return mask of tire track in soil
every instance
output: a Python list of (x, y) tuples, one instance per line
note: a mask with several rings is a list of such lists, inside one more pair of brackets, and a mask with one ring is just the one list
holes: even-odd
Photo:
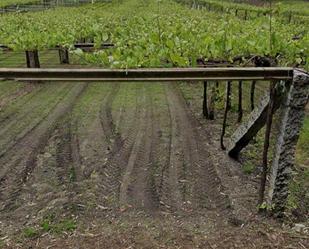
[(119, 199), (120, 205), (129, 205), (146, 208), (148, 211), (152, 211), (157, 208), (159, 203), (156, 191), (154, 175), (154, 162), (153, 158), (156, 144), (157, 144), (157, 137), (154, 132), (153, 103), (150, 86), (145, 85), (146, 90), (143, 90), (143, 102), (145, 101), (143, 108), (141, 117), (143, 121), (138, 132), (124, 173), (122, 178), (122, 182), (120, 188), (120, 194)]
[(23, 220), (25, 216), (35, 217), (39, 220), (45, 217), (49, 214), (56, 214), (57, 209), (60, 209), (61, 215), (65, 215), (65, 211), (74, 206), (73, 198), (75, 194), (76, 190), (74, 186), (73, 158), (72, 154), (71, 137), (72, 137), (71, 130), (70, 115), (66, 115), (65, 117), (60, 119), (53, 130), (45, 144), (44, 147), (36, 157), (35, 162), (35, 167), (28, 179), (23, 185), (15, 200), (15, 202), (20, 204), (18, 208), (14, 210), (14, 214), (9, 214), (10, 218), (14, 217), (15, 220)]
[[(119, 84), (112, 83), (109, 90), (101, 94), (100, 102), (103, 104), (99, 104), (100, 107), (96, 114), (89, 127), (83, 127), (86, 131), (87, 134), (85, 138), (79, 137), (79, 133), (76, 128), (78, 120), (74, 121), (75, 132), (70, 141), (71, 147), (71, 158), (74, 171), (76, 178), (74, 185), (75, 192), (78, 192), (70, 203), (83, 203), (81, 206), (88, 203), (84, 203), (90, 197), (93, 202), (93, 194), (95, 198), (100, 200), (102, 194), (98, 187), (103, 180), (98, 176), (98, 172), (102, 171), (108, 155), (113, 148), (118, 148), (120, 145), (120, 135), (115, 133), (115, 126), (111, 111), (112, 104), (119, 91)], [(85, 197), (85, 189), (88, 189)], [(93, 111), (90, 106), (89, 112)]]
[[(27, 100), (17, 105), (16, 112), (9, 113), (3, 121), (0, 121), (0, 138), (3, 138), (4, 141), (1, 141), (0, 148), (0, 159), (10, 150), (21, 140), (30, 132), (41, 123), (41, 121), (45, 119), (57, 104), (59, 104), (71, 89), (72, 88), (63, 84), (58, 88), (61, 90), (61, 94), (59, 98), (56, 102), (51, 104), (52, 106), (48, 112), (43, 115), (33, 117), (33, 119), (29, 120), (29, 124), (25, 124), (26, 126), (20, 132), (16, 134), (8, 140), (9, 137), (6, 134), (15, 126), (23, 123), (26, 118), (30, 116), (34, 110), (42, 105), (40, 97), (40, 93), (43, 94), (43, 90), (49, 87), (41, 87)], [(47, 105), (50, 104), (51, 100), (45, 104)], [(34, 100), (35, 96), (39, 99)], [(0, 178), (1, 176), (1, 170), (0, 172)]]
[[(29, 103), (31, 105), (33, 104), (32, 101), (39, 93), (43, 91), (44, 87), (40, 86), (36, 86), (34, 90), (28, 94), (32, 95), (29, 97), (26, 95), (21, 97), (16, 103), (16, 107), (12, 109), (7, 113), (3, 107), (3, 113), (0, 113), (0, 125), (3, 125), (5, 121), (6, 122), (7, 122), (11, 120), (15, 120), (16, 123), (15, 117), (19, 114), (19, 110), (25, 106)], [(32, 111), (31, 109), (27, 111), (23, 110), (23, 115), (25, 116), (31, 112)], [(9, 105), (6, 107), (10, 107)]]
[[(29, 179), (36, 166), (37, 158), (38, 155), (46, 145), (50, 136), (53, 132), (59, 121), (65, 116), (68, 111), (72, 110), (73, 105), (84, 90), (88, 84), (81, 83), (73, 86), (70, 92), (66, 96), (64, 100), (56, 105), (46, 118), (45, 118), (16, 144), (10, 151), (8, 151), (0, 161), (8, 171), (0, 177), (0, 200), (3, 204), (0, 211), (9, 211), (19, 204), (14, 201), (19, 195), (23, 186)], [(11, 158), (8, 162), (7, 158)]]
[[(138, 87), (136, 86), (135, 94), (136, 102), (135, 110), (131, 113), (130, 109), (127, 114), (127, 118), (132, 120), (130, 124), (125, 126), (122, 133), (113, 134), (115, 141), (113, 145), (110, 149), (110, 154), (108, 157), (106, 162), (99, 172), (100, 176), (101, 184), (102, 202), (106, 205), (111, 205), (113, 206), (118, 205), (118, 201), (120, 194), (121, 180), (120, 180), (124, 167), (127, 163), (131, 153), (141, 122), (141, 103), (139, 91)], [(118, 118), (121, 120), (125, 119), (123, 114)], [(126, 107), (122, 108), (122, 113), (126, 112), (125, 111)], [(108, 111), (111, 108), (107, 108)], [(109, 125), (109, 130), (111, 127)]]
[[(5, 141), (7, 139), (7, 135), (1, 139), (0, 149), (2, 147), (4, 148), (0, 152), (0, 162), (4, 165), (15, 159), (17, 164), (20, 159), (13, 152), (11, 157), (5, 155), (10, 152), (14, 151), (14, 147), (21, 141), (38, 126), (42, 123), (54, 109), (65, 97), (72, 88), (69, 84), (68, 86), (63, 86), (64, 84), (60, 86), (60, 90), (64, 92), (56, 102), (51, 104), (47, 101), (46, 105), (52, 105), (48, 109), (44, 116), (38, 115), (31, 120), (25, 128), (16, 133), (14, 137), (9, 140), (9, 142)], [(20, 112), (23, 117), (30, 115), (30, 114), (36, 106), (31, 103), (30, 102), (28, 107), (26, 104), (24, 106), (18, 105), (20, 110), (17, 110), (15, 115), (17, 116)], [(7, 169), (5, 166), (0, 169), (0, 181)], [(13, 124), (9, 126), (6, 123), (5, 126), (10, 128), (14, 128)], [(42, 88), (38, 91), (42, 94)], [(39, 98), (36, 102), (39, 100), (39, 103), (41, 100), (39, 96), (37, 97)], [(0, 126), (1, 132), (4, 128)], [(40, 95), (38, 92), (34, 95)], [(24, 115), (24, 112), (29, 113)], [(30, 98), (33, 99), (33, 96)], [(27, 103), (31, 101), (29, 100)], [(22, 109), (25, 108), (26, 110)], [(22, 120), (18, 121), (21, 122)], [(10, 130), (7, 131), (10, 132)]]
[[(83, 170), (91, 166), (92, 171), (96, 167), (103, 166), (98, 161), (103, 155), (101, 149), (106, 149), (105, 140), (100, 121), (99, 111), (93, 108), (93, 101), (95, 106), (98, 100), (104, 103), (106, 98), (107, 93), (103, 91), (94, 96), (94, 100), (89, 104), (83, 107), (87, 107), (85, 111), (87, 115), (83, 118), (87, 120), (86, 125), (78, 124), (79, 119), (73, 115), (74, 110), (74, 106), (68, 111), (71, 115), (67, 115), (59, 121), (54, 131), (40, 156), (40, 162), (38, 163), (37, 170), (33, 173), (31, 181), (27, 182), (28, 192), (24, 191), (24, 196), (29, 195), (20, 199), (31, 199), (34, 205), (23, 207), (17, 210), (20, 213), (37, 215), (39, 212), (42, 217), (47, 213), (56, 213), (64, 216), (66, 212), (85, 211), (87, 196), (85, 198), (85, 188), (87, 193), (92, 190), (93, 181), (88, 181), (89, 179)], [(82, 129), (88, 133), (86, 138), (88, 145), (86, 151), (82, 151), (92, 159), (89, 163), (84, 161), (81, 155), (79, 142), (84, 142), (83, 138), (79, 137), (78, 125), (82, 125)], [(90, 93), (86, 90), (75, 100), (83, 105), (83, 96)], [(91, 86), (86, 89), (90, 90)], [(96, 154), (92, 154), (94, 150)], [(83, 163), (85, 165), (82, 170)], [(98, 140), (101, 140), (98, 145)]]
[[(117, 95), (118, 95), (120, 88), (120, 84), (113, 83), (100, 99), (101, 104), (99, 110), (95, 109), (91, 110), (92, 105), (88, 106), (87, 112), (95, 112), (95, 117), (90, 115), (91, 121), (87, 121), (88, 126), (83, 125), (82, 129), (85, 134), (81, 136), (81, 131), (75, 128), (74, 134), (72, 138), (73, 143), (71, 143), (74, 169), (76, 176), (75, 189), (79, 189), (79, 192), (75, 199), (79, 202), (83, 202), (87, 206), (87, 201), (94, 202), (94, 201), (101, 206), (105, 204), (106, 196), (116, 188), (120, 172), (119, 164), (117, 164), (118, 158), (114, 158), (119, 149), (120, 151), (125, 140), (120, 136), (127, 134), (121, 134), (116, 131), (116, 126), (114, 122), (120, 122), (123, 118), (123, 111), (125, 103), (122, 103), (121, 111), (114, 121), (112, 113), (112, 106)], [(73, 122), (75, 127), (78, 127), (77, 120)], [(96, 101), (99, 96), (96, 95)], [(134, 115), (130, 117), (134, 119)], [(85, 189), (87, 189), (87, 193), (85, 193)], [(111, 177), (106, 177), (107, 175)]]
[(116, 146), (118, 145), (120, 137), (115, 132), (115, 126), (112, 115), (112, 105), (115, 98), (119, 91), (120, 87), (119, 83), (115, 85), (112, 85), (112, 89), (111, 90), (105, 99), (103, 103), (100, 114), (100, 122), (106, 138), (106, 141), (111, 142), (111, 140), (115, 139)]
[(169, 85), (166, 89), (167, 99), (171, 123), (170, 157), (167, 179), (165, 189), (168, 191), (166, 199), (168, 199), (168, 204), (173, 211), (180, 210), (190, 209), (193, 202), (192, 198), (193, 186), (196, 179), (192, 175), (192, 166), (198, 157), (198, 153), (196, 147), (190, 124), (182, 105), (180, 105), (179, 100), (175, 94), (175, 88)]
[(226, 211), (230, 205), (230, 201), (226, 195), (222, 194), (222, 188), (223, 188), (213, 162), (209, 161), (211, 160), (210, 149), (206, 146), (210, 146), (207, 142), (207, 137), (209, 140), (209, 136), (203, 132), (202, 128), (187, 106), (184, 99), (176, 85), (173, 88), (169, 93), (173, 103), (177, 104), (184, 115), (181, 118), (181, 123), (186, 125), (180, 128), (182, 129), (186, 135), (189, 142), (187, 143), (190, 153), (194, 153), (194, 157), (192, 157), (192, 163), (189, 170), (192, 174), (186, 174), (191, 177), (188, 178), (188, 182), (194, 182), (191, 187), (190, 200), (192, 203), (194, 208), (200, 208), (215, 209), (218, 211)]
[(27, 84), (22, 87), (14, 92), (11, 93), (5, 96), (0, 99), (0, 112), (7, 106), (15, 100), (17, 99), (25, 96), (32, 92), (36, 87), (36, 85), (32, 84)]
[[(94, 196), (97, 202), (101, 203), (105, 196), (100, 186), (107, 181), (101, 178), (101, 173), (106, 166), (106, 162), (110, 153), (121, 145), (121, 139), (119, 134), (115, 132), (114, 120), (112, 116), (112, 105), (120, 89), (119, 84), (113, 83), (103, 97), (98, 112), (91, 125), (90, 132), (84, 140), (82, 138), (77, 142), (73, 151), (75, 155), (79, 155), (84, 154), (88, 158), (83, 157), (80, 159), (82, 167), (81, 172), (76, 174), (78, 185), (83, 185), (82, 180), (87, 186), (87, 190), (92, 189), (91, 194), (87, 196), (93, 199)], [(81, 190), (86, 188), (84, 185), (80, 186)], [(84, 143), (88, 143), (86, 147)]]
[(183, 98), (180, 94), (176, 85), (170, 85), (165, 87), (167, 105), (169, 109), (170, 129), (170, 134), (169, 163), (162, 168), (160, 191), (160, 201), (163, 209), (167, 209), (174, 212), (179, 211), (190, 211), (202, 209), (211, 209), (218, 208), (219, 210), (224, 209), (228, 206), (228, 200), (220, 192), (221, 184), (214, 166), (210, 161), (210, 156), (207, 150), (207, 143), (202, 139), (206, 139), (202, 135), (198, 124), (188, 109)]
[[(113, 101), (117, 93), (117, 86), (115, 91), (108, 89), (108, 91), (103, 91), (95, 97), (96, 100), (102, 102), (95, 105), (99, 105), (99, 109), (91, 104), (87, 106), (87, 113), (93, 113), (89, 116), (87, 116), (87, 121), (86, 125), (79, 122), (81, 120), (73, 120), (73, 124), (75, 132), (72, 138), (72, 155), (74, 163), (74, 167), (76, 174), (76, 181), (81, 183), (84, 180), (89, 180), (95, 172), (99, 171), (103, 164), (104, 164), (109, 145), (107, 141), (112, 138), (112, 129), (113, 123), (111, 115), (105, 113), (109, 113), (109, 107)], [(108, 136), (105, 134), (107, 133), (111, 134)]]
[[(165, 127), (168, 137), (166, 147), (161, 147), (164, 143), (161, 138), (160, 146), (156, 152), (157, 154), (157, 158), (159, 166), (159, 172), (156, 183), (157, 190), (160, 208), (167, 211), (171, 211), (171, 206), (172, 192), (169, 185), (169, 171), (171, 158), (172, 138), (172, 122), (170, 108), (167, 95), (166, 84), (162, 87), (164, 92), (164, 96), (163, 100), (167, 107), (167, 111), (163, 115), (164, 120), (161, 123), (161, 127), (164, 123), (165, 125), (163, 128)], [(166, 154), (166, 159), (162, 161), (161, 158), (163, 153)], [(164, 137), (163, 133), (162, 135), (163, 139)]]

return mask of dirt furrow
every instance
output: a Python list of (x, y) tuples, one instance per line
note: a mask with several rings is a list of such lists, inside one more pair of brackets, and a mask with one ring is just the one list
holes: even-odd
[(153, 104), (150, 86), (146, 86), (146, 91), (144, 94), (144, 98), (146, 98), (146, 103), (145, 103), (142, 117), (144, 121), (138, 132), (137, 137), (128, 162), (125, 173), (124, 173), (120, 190), (120, 205), (130, 204), (137, 207), (143, 207), (149, 210), (154, 210), (158, 205), (156, 190), (154, 183), (154, 174), (155, 160), (151, 151), (155, 150), (154, 146), (158, 140), (154, 132), (153, 121)]
[[(158, 142), (157, 150), (153, 151), (153, 155), (152, 160), (156, 157), (155, 163), (158, 165), (157, 168), (155, 183), (157, 196), (162, 209), (170, 210), (171, 206), (172, 193), (169, 182), (171, 181), (169, 177), (172, 143), (172, 134), (173, 129), (172, 124), (170, 107), (168, 102), (166, 86), (165, 83), (162, 87), (163, 95), (161, 98), (161, 107), (157, 109), (157, 115), (155, 116), (159, 118), (160, 123), (155, 122), (156, 125), (160, 125), (159, 135), (160, 139)], [(162, 108), (164, 106), (166, 108)]]
[[(47, 117), (43, 120), (25, 136), (9, 151), (1, 158), (0, 163), (3, 163), (5, 171), (0, 180), (0, 199), (3, 204), (1, 208), (2, 211), (9, 211), (8, 208), (20, 205), (14, 201), (19, 193), (23, 185), (27, 182), (36, 166), (37, 156), (44, 148), (50, 136), (57, 125), (57, 122), (62, 119), (67, 112), (71, 110), (75, 102), (87, 85), (85, 84), (76, 84), (67, 95), (65, 99), (54, 108)], [(7, 160), (9, 158), (12, 160)]]
[[(6, 108), (5, 107), (9, 105), (14, 101), (19, 98), (21, 98), (27, 95), (33, 91), (37, 86), (34, 84), (26, 84), (22, 86), (22, 87), (11, 93), (1, 97), (0, 102), (0, 111), (1, 111)], [(8, 84), (10, 84), (9, 82)]]
[[(80, 182), (82, 178), (89, 179), (95, 177), (98, 171), (100, 171), (106, 161), (108, 155), (108, 151), (113, 135), (113, 121), (110, 112), (110, 106), (117, 93), (117, 87), (116, 90), (103, 88), (101, 92), (96, 94), (95, 99), (95, 106), (91, 103), (86, 105), (88, 116), (84, 123), (79, 123), (79, 121), (75, 120), (77, 128), (75, 137), (76, 145), (74, 149), (74, 153), (77, 164), (80, 160), (80, 173), (76, 174)], [(81, 155), (78, 160), (78, 154)]]
[(179, 100), (175, 94), (175, 90), (173, 86), (170, 86), (166, 89), (171, 118), (171, 146), (170, 157), (168, 189), (170, 190), (171, 201), (170, 204), (173, 208), (178, 209), (190, 208), (192, 202), (191, 198), (192, 194), (192, 187), (194, 184), (195, 178), (192, 177), (192, 169), (197, 158), (198, 157), (196, 147), (192, 133), (192, 128), (188, 121), (186, 114), (179, 102)]
[[(5, 154), (11, 149), (28, 134), (39, 125), (52, 111), (54, 107), (60, 103), (70, 90), (71, 90), (72, 86), (65, 84), (61, 84), (57, 90), (60, 95), (53, 96), (46, 100), (43, 98), (49, 94), (48, 86), (45, 86), (47, 90), (43, 92), (40, 90), (32, 96), (30, 97), (31, 101), (22, 101), (16, 105), (16, 110), (14, 107), (12, 112), (7, 112), (9, 113), (6, 119), (0, 122), (0, 159)], [(0, 174), (1, 177), (1, 171)]]
[[(115, 97), (119, 91), (120, 86), (121, 85), (117, 84), (111, 86), (112, 88), (105, 99), (101, 110), (100, 113), (100, 117), (101, 125), (102, 127), (107, 141), (111, 142), (112, 139), (119, 139), (119, 137), (115, 137), (118, 135), (115, 132), (115, 126), (112, 115), (112, 107), (113, 101)], [(116, 140), (116, 142), (120, 142), (118, 141)]]
[(72, 164), (73, 166), (71, 143), (70, 115), (65, 116), (67, 117), (60, 119), (55, 128), (50, 135), (44, 147), (36, 157), (35, 166), (31, 173), (28, 180), (23, 185), (20, 191), (15, 193), (17, 194), (15, 202), (19, 204), (13, 214), (9, 213), (10, 217), (14, 217), (15, 220), (22, 221), (28, 216), (35, 217), (38, 219), (42, 219), (51, 214), (57, 214), (65, 215), (67, 209), (75, 205), (73, 198), (76, 192), (73, 186), (75, 179)]
[(13, 120), (17, 117), (21, 110), (22, 110), (22, 114), (25, 116), (33, 110), (27, 110), (23, 109), (28, 105), (32, 105), (36, 103), (37, 102), (33, 103), (33, 100), (46, 89), (43, 85), (36, 85), (32, 92), (19, 98), (14, 102), (9, 105), (6, 105), (3, 109), (2, 107), (2, 111), (0, 114), (0, 123), (1, 127), (6, 122)]
[[(139, 129), (135, 138), (134, 144), (132, 150), (125, 168), (120, 187), (119, 199), (120, 205), (124, 205), (128, 204), (128, 193), (129, 189), (128, 189), (131, 179), (132, 172), (138, 156), (139, 149), (141, 148), (142, 144), (143, 134), (141, 129)], [(143, 113), (142, 118), (143, 120), (145, 117), (145, 113)]]
[(197, 151), (197, 156), (192, 159), (192, 164), (191, 175), (194, 179), (192, 189), (193, 200), (197, 208), (203, 208), (221, 210), (226, 210), (230, 205), (228, 197), (224, 195), (222, 191), (223, 187), (221, 183), (213, 161), (211, 161), (211, 156), (209, 151), (211, 151), (210, 145), (207, 140), (211, 137), (203, 131), (201, 126), (187, 106), (184, 99), (179, 90), (178, 87), (175, 87), (173, 93), (175, 99), (181, 107), (183, 109), (183, 113), (186, 113), (186, 117), (188, 125), (185, 130), (191, 133), (190, 137), (191, 137), (189, 146), (195, 146), (190, 152)]
[[(133, 110), (131, 105), (127, 110), (126, 117), (133, 121), (131, 122), (127, 121), (123, 128), (118, 130), (116, 136), (116, 140), (122, 139), (120, 140), (122, 141), (114, 143), (114, 147), (110, 148), (110, 153), (104, 165), (99, 173), (101, 181), (101, 189), (104, 199), (105, 204), (110, 205), (118, 205), (119, 192), (120, 188), (120, 181), (121, 175), (129, 159), (141, 122), (141, 106), (139, 93), (139, 89), (136, 87), (135, 93), (131, 98), (136, 98), (136, 102)], [(126, 106), (123, 107), (126, 109)], [(122, 119), (122, 116), (119, 118)]]

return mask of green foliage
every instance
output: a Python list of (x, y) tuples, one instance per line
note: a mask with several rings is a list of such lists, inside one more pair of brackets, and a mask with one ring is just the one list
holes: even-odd
[(58, 221), (56, 219), (54, 215), (50, 214), (51, 215), (46, 216), (43, 220), (38, 228), (34, 227), (27, 227), (22, 231), (22, 235), (26, 238), (32, 239), (38, 237), (42, 234), (47, 232), (55, 234), (60, 234), (64, 232), (70, 232), (74, 231), (77, 227), (77, 225), (75, 221), (71, 219), (65, 219)]
[(251, 162), (250, 161), (246, 161), (243, 165), (242, 167), (242, 171), (246, 174), (251, 174), (253, 173), (255, 169), (255, 165)]
[(46, 216), (43, 220), (41, 224), (42, 231), (45, 232), (49, 232), (59, 234), (65, 232), (70, 232), (74, 231), (77, 227), (77, 225), (75, 221), (71, 219), (66, 219), (58, 221), (56, 220), (54, 215), (53, 214)]
[(1, 0), (0, 4), (0, 8), (7, 6), (21, 4), (36, 3), (40, 2), (38, 1), (40, 0)]
[(289, 187), (290, 193), (289, 198), (288, 196), (287, 208), (291, 210), (296, 209), (297, 209), (302, 213), (305, 215), (308, 213), (309, 207), (309, 197), (308, 193), (309, 185), (309, 168), (302, 168), (294, 170), (294, 175)]
[(71, 167), (69, 173), (69, 178), (70, 182), (74, 182), (76, 179), (76, 173), (74, 167)]
[(260, 205), (258, 205), (258, 210), (263, 211), (271, 212), (273, 210), (274, 206), (272, 205), (270, 205), (265, 202), (264, 202)]
[(296, 155), (297, 163), (299, 164), (303, 164), (308, 165), (309, 161), (309, 116), (307, 116), (304, 121), (302, 130), (301, 131), (297, 146), (297, 157)]
[[(160, 3), (150, 0), (146, 3), (136, 0), (127, 0), (120, 4), (114, 3), (89, 5), (81, 7), (63, 8), (41, 12), (22, 14), (8, 14), (0, 16), (0, 43), (6, 44), (15, 51), (38, 49), (53, 48), (58, 45), (73, 49), (71, 45), (85, 38), (89, 41), (94, 41), (97, 48), (102, 42), (111, 42), (116, 46), (110, 49), (98, 50), (93, 53), (85, 53), (81, 50), (71, 51), (78, 55), (83, 62), (104, 67), (115, 68), (166, 67), (181, 67), (196, 66), (196, 60), (201, 59), (205, 60), (220, 59), (231, 61), (233, 57), (241, 55), (246, 56), (252, 55), (271, 56), (279, 55), (279, 64), (283, 66), (292, 66), (300, 62), (308, 65), (309, 36), (304, 25), (287, 25), (274, 17), (273, 24), (273, 33), (271, 37), (273, 44), (271, 51), (269, 45), (269, 22), (266, 16), (246, 21), (228, 14), (219, 15), (205, 10), (194, 10), (169, 0)], [(293, 39), (296, 35), (300, 39)]]
[[(240, 3), (240, 1), (223, 0), (217, 1), (219, 0), (196, 0), (197, 3), (210, 3), (213, 7), (218, 9), (232, 12), (232, 11), (237, 9), (240, 11), (248, 10), (249, 11), (261, 14), (265, 14), (270, 13), (269, 6), (269, 0), (266, 0), (264, 5), (257, 6), (249, 3), (250, 2), (245, 0)], [(309, 3), (304, 1), (294, 0), (282, 1), (278, 1), (272, 0), (272, 10), (273, 14), (281, 15), (281, 17), (287, 16), (288, 14), (292, 13), (296, 18), (307, 17), (309, 16)], [(192, 2), (191, 0), (181, 2)]]
[(39, 236), (39, 231), (36, 229), (32, 227), (28, 227), (24, 229), (23, 232), (24, 237), (29, 238), (34, 238)]
[(76, 222), (70, 219), (67, 219), (53, 225), (51, 231), (58, 234), (64, 232), (70, 232), (74, 231), (77, 227)]

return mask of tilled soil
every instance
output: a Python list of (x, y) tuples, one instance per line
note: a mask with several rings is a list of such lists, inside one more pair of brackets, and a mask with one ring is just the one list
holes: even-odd
[[(75, 248), (131, 248), (215, 248), (215, 241), (228, 232), (230, 237), (236, 236), (235, 230), (256, 217), (252, 213), (252, 204), (242, 209), (247, 209), (244, 216), (240, 216), (241, 208), (237, 198), (243, 193), (252, 194), (249, 189), (239, 190), (244, 186), (235, 162), (230, 161), (223, 152), (219, 150), (211, 132), (197, 120), (186, 104), (177, 84), (121, 83), (117, 84), (55, 83), (47, 83), (19, 89), (4, 93), (0, 115), (0, 226), (1, 246), (11, 248), (48, 248), (70, 247)], [(42, 222), (51, 217), (55, 220), (72, 219), (77, 225), (77, 231), (61, 231), (69, 237), (57, 236), (49, 230), (25, 235), (25, 229), (42, 230)], [(172, 236), (174, 242), (170, 242), (168, 236)], [(242, 249), (245, 244), (237, 242)], [(248, 234), (240, 235), (247, 239)], [(222, 173), (224, 167), (230, 168)], [(220, 248), (226, 248), (222, 242)], [(207, 242), (206, 237), (212, 238)]]

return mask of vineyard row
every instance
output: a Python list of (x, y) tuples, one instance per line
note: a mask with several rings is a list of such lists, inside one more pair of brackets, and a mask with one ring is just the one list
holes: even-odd
[(160, 2), (152, 0), (139, 1), (135, 0), (127, 0), (120, 3), (116, 2), (83, 6), (84, 7), (59, 8), (42, 12), (19, 14), (9, 14), (0, 16), (0, 43), (4, 44), (14, 51), (26, 51), (45, 50), (59, 46), (70, 50), (76, 42), (82, 39), (93, 41), (95, 48), (99, 48), (102, 43), (111, 43), (116, 46), (107, 50), (96, 50), (92, 53), (86, 53), (78, 49), (72, 51), (89, 64), (102, 66), (108, 68), (174, 67), (194, 67), (209, 61), (220, 60), (232, 62), (234, 57), (242, 56), (248, 59), (251, 55), (272, 58), (277, 66), (300, 66), (308, 69), (309, 61), (309, 35), (305, 26), (292, 24), (287, 25), (274, 18), (272, 26), (272, 32), (269, 31), (269, 17), (262, 16), (261, 18), (244, 21), (232, 15), (224, 14), (219, 16), (215, 13), (204, 10), (190, 9), (173, 1)]
[(223, 2), (216, 1), (202, 0), (197, 0), (193, 1), (189, 0), (175, 0), (178, 2), (184, 4), (189, 7), (197, 9), (205, 8), (209, 11), (219, 12), (224, 13), (230, 14), (240, 18), (246, 20), (254, 18), (259, 18), (262, 16), (269, 16), (270, 14), (279, 18), (282, 22), (298, 24), (302, 24), (309, 25), (309, 13), (305, 12), (301, 13), (286, 9), (282, 10), (275, 8), (271, 10), (269, 8), (261, 7), (254, 7), (249, 5), (243, 4), (239, 4)]

